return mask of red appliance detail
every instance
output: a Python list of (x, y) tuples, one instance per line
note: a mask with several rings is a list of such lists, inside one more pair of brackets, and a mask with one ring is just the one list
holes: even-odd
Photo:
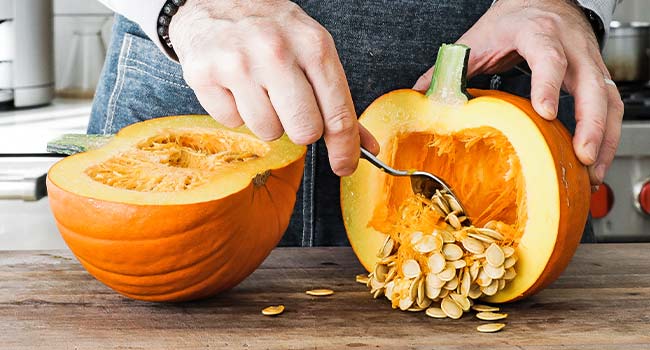
[[(591, 203), (590, 208), (591, 216), (596, 219), (605, 217), (609, 213), (612, 208), (614, 201), (614, 197), (613, 193), (611, 189), (607, 184), (603, 183), (596, 192), (592, 193), (591, 198)], [(650, 186), (648, 186), (648, 192), (647, 190), (649, 208), (650, 210)]]

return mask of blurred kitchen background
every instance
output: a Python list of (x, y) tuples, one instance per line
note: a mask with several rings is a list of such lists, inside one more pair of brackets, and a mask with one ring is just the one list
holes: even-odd
[[(45, 171), (60, 158), (46, 153), (46, 142), (63, 133), (85, 133), (94, 91), (104, 58), (112, 23), (112, 12), (95, 0), (0, 0), (0, 250), (33, 249), (65, 249), (49, 210), (44, 184)], [(650, 25), (650, 0), (624, 0), (617, 9), (605, 53), (606, 59), (624, 99), (626, 110), (624, 118), (621, 145), (604, 186), (592, 197), (592, 210), (597, 240), (603, 242), (650, 241), (650, 84)]]

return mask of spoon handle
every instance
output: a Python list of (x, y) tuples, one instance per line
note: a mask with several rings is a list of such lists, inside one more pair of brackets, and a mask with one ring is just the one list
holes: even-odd
[(376, 157), (370, 152), (362, 146), (360, 148), (361, 153), (361, 157), (369, 162), (376, 167), (394, 176), (409, 176), (410, 174), (409, 172), (395, 169), (386, 164), (380, 160)]

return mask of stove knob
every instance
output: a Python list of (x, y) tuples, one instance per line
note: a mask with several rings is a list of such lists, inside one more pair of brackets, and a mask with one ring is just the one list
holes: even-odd
[(639, 211), (641, 211), (643, 214), (650, 215), (650, 178), (647, 178), (635, 186), (635, 194), (636, 200), (635, 205)]
[(603, 183), (599, 187), (598, 191), (592, 193), (591, 198), (590, 212), (592, 217), (596, 219), (602, 218), (606, 216), (611, 210), (614, 202), (614, 197), (613, 193), (611, 189), (607, 184)]

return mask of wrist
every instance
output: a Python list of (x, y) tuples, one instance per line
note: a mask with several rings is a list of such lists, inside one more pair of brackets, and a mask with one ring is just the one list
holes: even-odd
[(160, 39), (167, 48), (173, 51), (174, 49), (169, 34), (169, 30), (172, 20), (178, 12), (181, 7), (186, 3), (186, 0), (167, 0), (160, 11), (157, 21), (157, 33)]

